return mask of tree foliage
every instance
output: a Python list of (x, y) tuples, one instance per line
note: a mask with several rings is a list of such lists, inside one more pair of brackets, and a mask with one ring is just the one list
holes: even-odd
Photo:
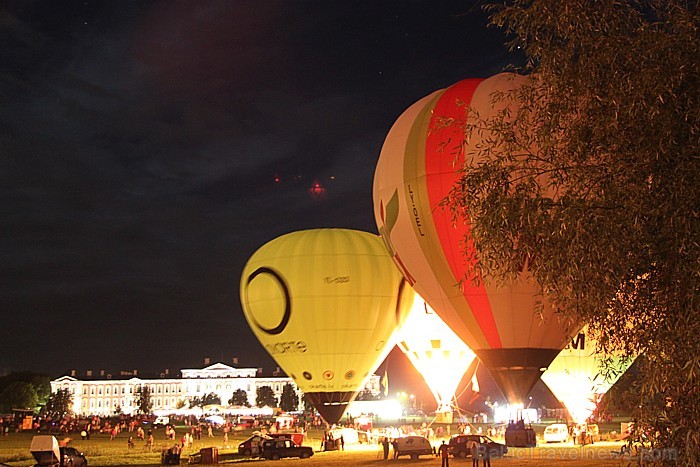
[(16, 382), (26, 383), (32, 387), (36, 395), (36, 401), (30, 409), (35, 409), (36, 407), (45, 405), (47, 400), (51, 393), (50, 378), (48, 375), (31, 372), (13, 372), (0, 378), (0, 405), (5, 406), (1, 395), (6, 388)]
[(259, 386), (256, 391), (256, 406), (259, 407), (269, 406), (270, 407), (278, 407), (278, 402), (273, 390), (270, 386)]
[(69, 389), (60, 389), (50, 395), (43, 409), (44, 414), (53, 417), (63, 417), (64, 415), (72, 413), (73, 397)]
[(3, 412), (7, 413), (14, 409), (27, 409), (36, 410), (38, 402), (38, 395), (33, 385), (27, 382), (21, 381), (13, 381), (5, 386), (0, 392), (0, 406)]
[(299, 406), (299, 397), (294, 389), (293, 385), (287, 382), (283, 387), (283, 388), (280, 400), (280, 407), (283, 411), (287, 412), (296, 411)]
[[(548, 296), (569, 318), (585, 323), (600, 342), (600, 351), (622, 351), (629, 355), (645, 354), (639, 365), (640, 379), (634, 390), (637, 439), (647, 435), (654, 447), (679, 449), (681, 464), (700, 463), (700, 320), (697, 296), (699, 288), (700, 205), (698, 63), (698, 16), (696, 3), (679, 0), (627, 0), (592, 2), (587, 0), (509, 0), (503, 5), (490, 7), (492, 23), (513, 36), (510, 47), (522, 49), (529, 61), (521, 72), (530, 78), (513, 93), (493, 96), (505, 110), (487, 119), (471, 114), (464, 122), (466, 159), (459, 182), (445, 201), (459, 221), (468, 213), (482, 276), (488, 280), (512, 278), (526, 263)], [(476, 147), (469, 144), (477, 135), (485, 143)]]
[(214, 391), (209, 393), (205, 394), (201, 397), (193, 397), (190, 402), (190, 406), (193, 407), (197, 406), (201, 407), (214, 404), (221, 405), (221, 399)]
[(152, 414), (153, 402), (150, 387), (146, 385), (136, 386), (134, 393), (135, 405), (137, 409), (138, 413), (146, 415)]
[(248, 396), (246, 391), (242, 389), (237, 389), (232, 393), (232, 397), (228, 400), (229, 405), (241, 406), (250, 407), (250, 404), (248, 400)]

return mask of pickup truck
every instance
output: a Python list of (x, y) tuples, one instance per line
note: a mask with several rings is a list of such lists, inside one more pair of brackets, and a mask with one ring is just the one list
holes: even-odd
[(300, 446), (294, 443), (294, 441), (290, 439), (273, 439), (263, 441), (260, 457), (267, 459), (277, 460), (284, 458), (298, 457), (303, 459), (311, 457), (314, 453), (312, 448), (308, 446)]

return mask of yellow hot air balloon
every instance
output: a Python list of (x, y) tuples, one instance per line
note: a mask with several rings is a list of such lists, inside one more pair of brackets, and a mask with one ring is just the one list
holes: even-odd
[(435, 398), (438, 405), (436, 412), (442, 419), (450, 423), (454, 406), (455, 392), (463, 376), (476, 357), (469, 347), (461, 340), (420, 296), (416, 293), (410, 313), (397, 335), (397, 344), (413, 365), (419, 372)]
[(294, 232), (272, 240), (255, 252), (244, 267), (240, 285), (240, 295), (244, 313), (253, 332), (265, 348), (306, 395), (329, 424), (337, 423), (352, 400), (394, 346), (393, 335), (407, 315), (413, 293), (391, 260), (381, 239), (371, 233), (342, 229), (317, 229)]
[(397, 119), (386, 137), (375, 172), (373, 192), (375, 217), (380, 233), (397, 265), (409, 282), (451, 328), (476, 354), (489, 371), (510, 403), (522, 402), (547, 366), (567, 343), (567, 337), (575, 332), (559, 320), (552, 306), (541, 298), (540, 288), (525, 269), (518, 279), (504, 286), (482, 282), (478, 287), (474, 285), (474, 263), (465, 259), (464, 248), (474, 251), (474, 245), (469, 240), (470, 222), (454, 223), (450, 213), (438, 206), (458, 179), (457, 170), (464, 161), (464, 153), (472, 155), (473, 149), (485, 142), (481, 134), (471, 135), (465, 153), (455, 149), (464, 138), (459, 128), (439, 128), (436, 120), (440, 118), (463, 119), (467, 108), (474, 108), (482, 119), (494, 114), (492, 92), (512, 89), (524, 78), (509, 74), (500, 74), (488, 79), (468, 79), (433, 93), (413, 104)]
[[(624, 359), (618, 356), (603, 355), (596, 353), (596, 341), (588, 335), (585, 327), (551, 363), (541, 377), (543, 381), (557, 398), (567, 409), (574, 422), (582, 425), (591, 415), (595, 409), (600, 399), (629, 367), (635, 359)], [(613, 371), (604, 377), (601, 373), (601, 363), (604, 358), (612, 358)]]

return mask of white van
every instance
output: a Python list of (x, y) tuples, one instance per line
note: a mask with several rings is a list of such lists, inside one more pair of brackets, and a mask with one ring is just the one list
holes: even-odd
[(557, 442), (567, 442), (569, 437), (569, 433), (567, 425), (559, 423), (547, 426), (544, 431), (544, 440), (546, 443)]
[(155, 420), (153, 425), (155, 426), (153, 427), (161, 426), (165, 426), (169, 424), (170, 424), (170, 418), (167, 416), (158, 416)]
[(411, 459), (418, 459), (420, 455), (435, 455), (435, 450), (432, 446), (427, 438), (420, 436), (406, 436), (395, 439), (394, 449), (396, 450), (396, 457), (407, 455), (411, 457)]

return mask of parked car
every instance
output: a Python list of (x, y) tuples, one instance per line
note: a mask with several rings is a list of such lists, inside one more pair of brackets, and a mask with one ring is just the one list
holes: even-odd
[(543, 438), (546, 443), (560, 442), (564, 442), (568, 441), (569, 436), (569, 432), (567, 424), (556, 423), (547, 426), (544, 431)]
[(259, 456), (266, 459), (278, 460), (282, 458), (298, 457), (304, 459), (313, 456), (313, 449), (308, 446), (300, 446), (295, 444), (293, 440), (289, 439), (274, 439), (270, 440), (265, 440), (262, 445), (262, 450)]
[(62, 462), (61, 466), (83, 467), (87, 467), (88, 463), (86, 458), (83, 453), (79, 451), (75, 448), (65, 446), (67, 447), (60, 447), (60, 450)]
[(420, 455), (435, 455), (435, 450), (432, 446), (427, 438), (420, 436), (406, 436), (395, 439), (394, 448), (396, 452), (396, 457), (407, 455), (411, 457), (411, 459), (418, 459)]
[(246, 457), (258, 457), (260, 454), (263, 441), (269, 440), (272, 438), (262, 433), (257, 432), (238, 445), (238, 453)]
[(508, 450), (507, 446), (504, 444), (496, 442), (487, 436), (474, 434), (462, 434), (458, 435), (455, 435), (450, 439), (447, 451), (455, 457), (465, 458), (471, 455), (472, 445), (476, 443), (486, 446), (491, 457), (502, 457)]

